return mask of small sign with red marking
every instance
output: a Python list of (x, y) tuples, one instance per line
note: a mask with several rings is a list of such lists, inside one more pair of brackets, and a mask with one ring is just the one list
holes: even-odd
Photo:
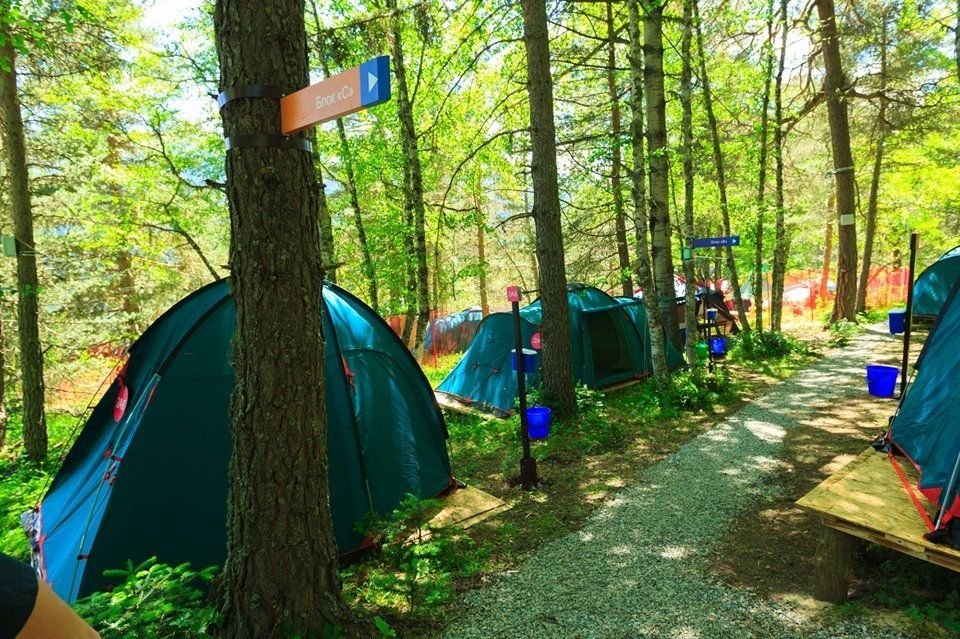
[(113, 417), (115, 422), (119, 422), (122, 418), (125, 412), (128, 402), (129, 394), (128, 387), (121, 382), (121, 386), (118, 392), (113, 412)]
[(531, 345), (535, 350), (540, 350), (542, 346), (541, 336), (541, 332), (536, 332), (531, 338)]
[(508, 286), (507, 289), (507, 300), (511, 302), (520, 302), (520, 286)]

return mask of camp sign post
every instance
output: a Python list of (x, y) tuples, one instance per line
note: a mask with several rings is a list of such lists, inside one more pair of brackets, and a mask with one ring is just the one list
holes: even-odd
[(280, 99), (281, 131), (283, 135), (292, 135), (320, 123), (339, 118), (388, 101), (390, 97), (390, 56), (380, 56), (291, 94), (284, 96)]

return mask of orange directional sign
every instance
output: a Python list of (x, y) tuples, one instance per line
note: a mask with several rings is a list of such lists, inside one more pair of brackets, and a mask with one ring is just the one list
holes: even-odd
[(319, 123), (341, 117), (386, 101), (390, 98), (389, 56), (381, 56), (282, 98), (280, 102), (281, 112), (281, 130), (284, 135), (291, 135)]

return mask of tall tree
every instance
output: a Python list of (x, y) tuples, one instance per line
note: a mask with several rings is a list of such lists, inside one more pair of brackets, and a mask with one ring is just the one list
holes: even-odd
[(613, 200), (619, 270), (619, 277), (622, 287), (622, 295), (631, 298), (634, 294), (626, 226), (626, 217), (621, 182), (622, 163), (621, 142), (621, 124), (620, 101), (617, 79), (616, 33), (614, 22), (612, 0), (607, 0), (606, 5), (607, 47), (607, 76), (608, 92), (611, 103), (611, 163), (610, 186)]
[(771, 322), (773, 330), (778, 331), (782, 328), (782, 306), (787, 254), (787, 240), (785, 226), (784, 201), (784, 134), (782, 89), (786, 55), (788, 27), (787, 16), (787, 0), (780, 0), (779, 11), (780, 35), (780, 46), (778, 56), (778, 66), (774, 84), (774, 127), (773, 148), (775, 167), (775, 205), (776, 211), (774, 259), (772, 273), (771, 300)]
[(562, 412), (571, 413), (575, 408), (572, 359), (569, 330), (569, 313), (556, 155), (556, 138), (546, 5), (542, 0), (521, 0), (527, 72), (527, 88), (530, 106), (531, 173), (533, 190), (533, 216), (536, 226), (536, 249), (539, 265), (539, 283), (541, 303), (543, 309), (541, 370), (544, 390), (554, 397)]
[(879, 73), (879, 106), (875, 123), (875, 143), (874, 156), (865, 222), (863, 257), (856, 298), (856, 312), (866, 311), (866, 299), (872, 262), (877, 218), (879, 189), (884, 157), (884, 148), (887, 136), (887, 115), (888, 99), (885, 93), (887, 86), (889, 34), (889, 10), (885, 9), (881, 14), (881, 35), (879, 43), (880, 62)]
[(631, 193), (633, 198), (637, 263), (635, 272), (638, 283), (644, 292), (643, 301), (647, 314), (651, 340), (651, 361), (653, 373), (659, 387), (663, 388), (667, 383), (669, 374), (665, 357), (666, 347), (662, 316), (650, 261), (651, 254), (647, 234), (648, 225), (645, 166), (643, 93), (644, 95), (644, 60), (639, 2), (628, 2), (628, 22), (630, 47), (628, 56), (631, 72), (631, 91), (630, 96), (631, 118), (630, 127), (634, 165), (631, 171)]
[(839, 229), (837, 249), (838, 259), (836, 294), (830, 320), (831, 324), (842, 319), (856, 321), (857, 255), (855, 216), (855, 181), (854, 162), (851, 147), (846, 92), (848, 88), (842, 65), (835, 11), (833, 0), (816, 0), (820, 29), (820, 39), (825, 71), (824, 89), (827, 105), (834, 168), (832, 172), (835, 182), (837, 218), (839, 222)]
[[(678, 322), (673, 312), (675, 292), (673, 259), (671, 249), (671, 234), (669, 208), (669, 165), (667, 139), (663, 60), (663, 0), (652, 0), (645, 4), (644, 31), (644, 92), (646, 100), (646, 127), (649, 174), (649, 186), (650, 226), (653, 274), (656, 286), (655, 294), (659, 299), (663, 323), (668, 338), (675, 346), (680, 344)], [(655, 292), (645, 290), (644, 295), (651, 295)]]
[(763, 46), (764, 74), (764, 85), (761, 102), (761, 118), (759, 128), (759, 136), (758, 185), (756, 205), (757, 209), (756, 235), (756, 247), (753, 284), (755, 312), (755, 325), (758, 331), (763, 331), (763, 298), (765, 280), (763, 255), (764, 235), (764, 219), (766, 212), (766, 202), (765, 198), (768, 162), (768, 139), (770, 94), (773, 81), (773, 70), (774, 50), (773, 46), (774, 28), (774, 0), (769, 0), (767, 7), (767, 38)]
[[(235, 639), (322, 635), (339, 626), (347, 637), (363, 636), (341, 598), (337, 552), (329, 509), (323, 340), (320, 309), (322, 260), (316, 207), (317, 185), (311, 152), (307, 153), (303, 134), (287, 140), (278, 135), (279, 103), (271, 98), (245, 98), (228, 102), (221, 111), (225, 136), (233, 142), (225, 161), (231, 225), (230, 257), (237, 323), (233, 362), (237, 379), (232, 402), (232, 442), (227, 523), (227, 559), (224, 567), (221, 605), (224, 635)], [(215, 40), (220, 61), (220, 87), (272, 86), (287, 95), (309, 84), (303, 0), (269, 4), (254, 0), (217, 0), (214, 13)], [(246, 135), (273, 135), (265, 147), (243, 142)], [(283, 529), (282, 543), (278, 542), (277, 529)]]
[[(696, 278), (693, 257), (694, 215), (694, 177), (693, 154), (692, 99), (692, 57), (691, 53), (693, 13), (691, 0), (684, 0), (681, 48), (681, 70), (680, 93), (682, 113), (682, 158), (684, 185), (684, 219), (683, 236), (688, 255), (682, 261), (685, 280), (685, 324), (686, 328), (685, 351), (688, 363), (693, 366), (697, 363), (696, 345), (698, 341), (696, 306)], [(702, 304), (708, 303), (705, 296)]]
[(4, 0), (0, 5), (0, 102), (2, 116), (13, 223), (17, 254), (18, 328), (23, 406), (23, 435), (27, 456), (38, 461), (46, 457), (48, 443), (44, 404), (43, 356), (40, 339), (38, 314), (40, 289), (38, 275), (24, 131), (18, 87), (17, 57), (13, 42), (11, 24), (15, 19), (10, 0)]
[[(714, 109), (712, 92), (708, 77), (699, 8), (697, 0), (693, 0), (693, 10), (698, 47), (700, 75), (704, 104), (711, 136), (712, 149), (718, 187), (724, 235), (729, 237), (732, 233), (727, 192), (726, 174), (718, 122)], [(740, 324), (744, 331), (750, 331), (749, 321), (742, 298), (737, 269), (732, 247), (727, 245), (724, 250), (726, 258), (726, 265)]]
[(420, 350), (429, 320), (430, 309), (429, 286), (425, 229), (425, 211), (423, 177), (417, 133), (414, 121), (412, 96), (408, 87), (401, 24), (402, 14), (398, 12), (396, 0), (386, 0), (386, 6), (390, 13), (390, 42), (394, 76), (396, 80), (396, 87), (398, 114), (400, 120), (405, 169), (404, 194), (405, 207), (408, 217), (412, 217), (414, 232), (413, 236), (416, 265), (416, 291), (417, 321), (413, 347), (415, 351)]

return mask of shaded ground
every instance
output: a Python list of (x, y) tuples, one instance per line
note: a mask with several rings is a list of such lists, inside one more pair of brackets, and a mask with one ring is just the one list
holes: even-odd
[[(864, 391), (830, 407), (829, 411), (800, 420), (787, 433), (780, 458), (784, 462), (777, 472), (776, 481), (781, 490), (740, 517), (721, 539), (711, 556), (712, 571), (728, 584), (749, 588), (776, 599), (796, 601), (810, 596), (813, 588), (814, 558), (821, 527), (818, 517), (797, 507), (795, 501), (865, 450), (886, 427), (898, 400), (874, 398)], [(850, 613), (863, 615), (882, 614), (887, 610), (905, 611), (911, 630), (919, 636), (960, 636), (953, 630), (957, 625), (956, 602), (960, 588), (960, 574), (875, 545), (868, 545), (857, 562), (848, 605), (839, 609), (838, 614)], [(899, 366), (902, 342), (882, 334), (874, 339), (876, 346), (872, 362)], [(913, 351), (912, 362), (919, 351), (919, 344)]]

